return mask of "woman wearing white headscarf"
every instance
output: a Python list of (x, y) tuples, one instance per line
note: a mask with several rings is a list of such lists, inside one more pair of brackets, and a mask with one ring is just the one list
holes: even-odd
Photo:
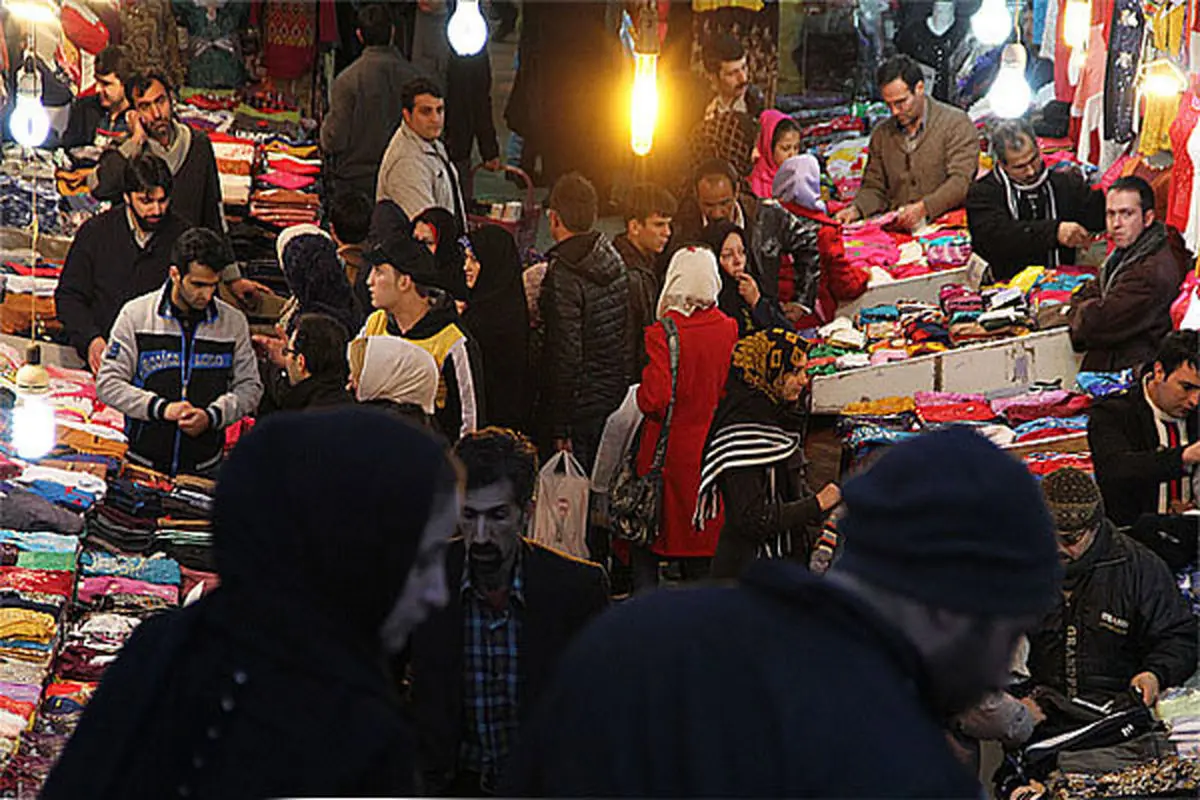
[(370, 336), (351, 341), (347, 348), (347, 357), (350, 367), (350, 378), (358, 403), (380, 406), (426, 426), (433, 427), (433, 416), (438, 385), (439, 369), (435, 359), (428, 351), (402, 338), (390, 336)]
[(659, 536), (649, 550), (632, 548), (635, 588), (647, 589), (657, 584), (658, 566), (661, 559), (680, 559), (686, 580), (706, 577), (708, 564), (714, 554), (722, 523), (712, 520), (699, 532), (691, 527), (699, 488), (701, 458), (712, 418), (723, 391), (738, 333), (737, 323), (716, 307), (722, 285), (715, 256), (705, 247), (688, 247), (677, 252), (669, 264), (657, 310), (659, 321), (644, 331), (648, 360), (637, 395), (638, 406), (645, 416), (636, 464), (639, 476), (649, 472), (673, 392), (668, 337), (663, 320), (670, 320), (678, 331), (679, 353), (674, 407), (663, 469), (663, 500)]

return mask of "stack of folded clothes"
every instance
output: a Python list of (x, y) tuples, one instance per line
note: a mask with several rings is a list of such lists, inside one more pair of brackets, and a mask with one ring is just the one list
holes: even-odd
[(250, 199), (250, 212), (253, 217), (261, 221), (281, 227), (285, 227), (297, 224), (316, 222), (319, 213), (320, 199), (318, 195), (297, 190), (282, 188), (255, 189)]

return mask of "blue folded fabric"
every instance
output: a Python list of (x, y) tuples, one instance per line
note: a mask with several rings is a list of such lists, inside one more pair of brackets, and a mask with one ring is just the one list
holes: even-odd
[(178, 585), (181, 581), (181, 571), (178, 563), (172, 559), (163, 557), (151, 558), (136, 556), (127, 556), (91, 551), (85, 551), (80, 558), (81, 573), (85, 576), (109, 576), (124, 577), (161, 585)]
[(1076, 387), (1094, 398), (1101, 398), (1124, 390), (1134, 385), (1136, 381), (1133, 368), (1129, 368), (1118, 372), (1099, 372), (1087, 371), (1079, 372), (1076, 377)]
[(1084, 415), (1069, 417), (1049, 417), (1037, 419), (1017, 426), (1013, 429), (1018, 438), (1038, 431), (1054, 429), (1061, 429), (1069, 431), (1087, 431), (1088, 417)]

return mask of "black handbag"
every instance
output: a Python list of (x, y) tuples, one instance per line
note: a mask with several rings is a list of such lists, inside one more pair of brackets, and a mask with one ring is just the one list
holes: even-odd
[(660, 529), (663, 486), (662, 468), (665, 458), (675, 403), (679, 364), (679, 336), (674, 320), (664, 317), (661, 321), (666, 332), (669, 352), (671, 380), (671, 394), (666, 415), (650, 468), (644, 476), (637, 476), (636, 461), (641, 431), (623, 462), (610, 492), (609, 513), (611, 522), (616, 535), (639, 547), (649, 547), (657, 539)]

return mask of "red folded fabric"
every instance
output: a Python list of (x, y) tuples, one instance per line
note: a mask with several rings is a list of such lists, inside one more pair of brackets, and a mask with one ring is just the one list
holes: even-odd
[(66, 571), (29, 569), (18, 567), (0, 567), (0, 589), (13, 589), (20, 591), (63, 596), (68, 597), (72, 591), (75, 575), (71, 572)]
[(1077, 416), (1085, 412), (1091, 406), (1091, 398), (1087, 395), (1079, 394), (1070, 396), (1066, 401), (1051, 404), (1016, 406), (1009, 407), (1005, 410), (1004, 415), (1011, 425), (1015, 426), (1038, 419), (1049, 417), (1068, 417)]
[(968, 421), (989, 421), (995, 419), (996, 415), (990, 405), (985, 402), (960, 402), (918, 407), (917, 412), (919, 417), (926, 423), (934, 423)]

